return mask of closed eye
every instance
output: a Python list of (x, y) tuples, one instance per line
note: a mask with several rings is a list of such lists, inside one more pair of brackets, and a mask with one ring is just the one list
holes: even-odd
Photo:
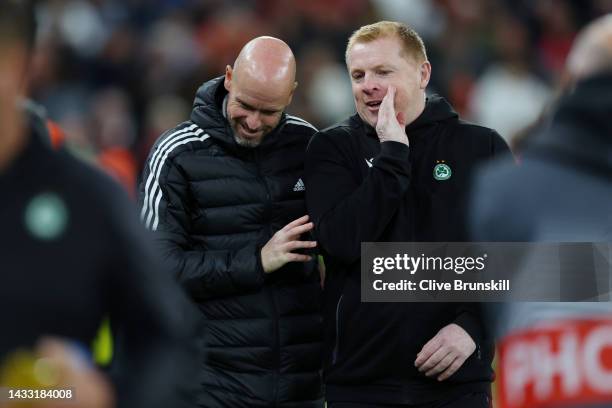
[(253, 111), (254, 109), (253, 107), (241, 101), (238, 101), (241, 107), (242, 108), (246, 110)]

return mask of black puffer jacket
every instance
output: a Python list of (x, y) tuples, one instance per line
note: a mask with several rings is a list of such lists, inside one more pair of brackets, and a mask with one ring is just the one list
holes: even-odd
[(303, 164), (306, 147), (315, 129), (304, 120), (285, 114), (277, 128), (256, 148), (245, 148), (235, 144), (230, 127), (221, 110), (226, 93), (222, 77), (206, 83), (198, 90), (191, 118), (160, 137), (149, 156), (141, 186), (141, 215), (147, 226), (154, 231), (162, 252), (179, 281), (199, 306), (207, 329), (202, 342), (204, 353), (199, 404), (206, 407), (321, 407), (320, 354), (321, 319), (319, 278), (314, 263), (292, 263), (269, 275), (264, 276), (259, 255), (261, 247), (283, 226), (306, 213), (303, 198)]

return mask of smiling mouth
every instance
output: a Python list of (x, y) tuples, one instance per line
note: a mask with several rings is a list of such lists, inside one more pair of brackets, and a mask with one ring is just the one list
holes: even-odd
[(382, 101), (372, 101), (365, 103), (365, 104), (370, 111), (376, 111), (378, 110), (380, 106)]
[(242, 132), (243, 133), (247, 136), (256, 136), (259, 132), (260, 134), (260, 130), (252, 130), (248, 128), (241, 124)]

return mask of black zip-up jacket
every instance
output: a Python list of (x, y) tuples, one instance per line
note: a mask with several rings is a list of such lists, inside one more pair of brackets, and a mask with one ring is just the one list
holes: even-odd
[(206, 333), (201, 341), (204, 352), (199, 403), (207, 407), (322, 407), (322, 389), (320, 376), (322, 319), (320, 309), (321, 289), (315, 263), (290, 263), (269, 275), (263, 273), (260, 256), (261, 249), (277, 230), (306, 213), (304, 200), (303, 169), (306, 147), (316, 129), (299, 118), (284, 114), (277, 128), (267, 135), (258, 148), (243, 148), (235, 142), (231, 128), (223, 114), (223, 100), (226, 94), (221, 76), (204, 84), (197, 92), (191, 119), (162, 135), (153, 148), (146, 166), (141, 187), (142, 219), (158, 238), (160, 250), (177, 279), (198, 305), (206, 325)]
[[(428, 99), (423, 113), (406, 128), (411, 147), (397, 142), (380, 143), (374, 129), (367, 125), (356, 115), (315, 135), (308, 149), (306, 163), (307, 209), (315, 223), (316, 237), (325, 258), (327, 269), (324, 300), (325, 336), (324, 344), (326, 396), (328, 401), (358, 401), (374, 403), (418, 403), (474, 391), (488, 392), (493, 373), (491, 369), (492, 343), (482, 325), (478, 306), (474, 304), (448, 303), (360, 303), (360, 242), (438, 242), (463, 241), (465, 234), (463, 204), (471, 171), (478, 163), (500, 153), (508, 152), (507, 146), (494, 130), (462, 122), (445, 99), (435, 96)], [(452, 377), (443, 382), (427, 378), (415, 368), (414, 362), (419, 351), (443, 327), (453, 322), (465, 329), (477, 344), (477, 350)], [(444, 162), (451, 170), (451, 178), (444, 180), (434, 179), (434, 166)]]

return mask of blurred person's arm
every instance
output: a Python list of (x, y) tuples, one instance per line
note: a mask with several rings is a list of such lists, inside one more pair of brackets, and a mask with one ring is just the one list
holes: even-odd
[(196, 335), (195, 314), (191, 304), (178, 286), (162, 268), (153, 246), (138, 219), (136, 210), (125, 193), (115, 184), (108, 181), (109, 187), (105, 192), (106, 201), (100, 204), (109, 207), (110, 250), (106, 257), (110, 273), (105, 276), (104, 288), (110, 300), (110, 319), (115, 337), (114, 359), (111, 368), (111, 376), (116, 387), (118, 407), (160, 407), (178, 406), (178, 395), (190, 386), (196, 386), (193, 374), (197, 369), (197, 356), (192, 340)]

